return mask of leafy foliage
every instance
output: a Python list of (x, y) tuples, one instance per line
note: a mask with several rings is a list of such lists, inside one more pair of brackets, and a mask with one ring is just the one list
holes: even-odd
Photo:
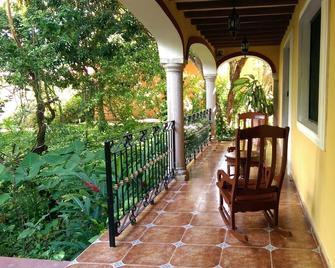
[[(141, 127), (135, 120), (145, 116), (144, 111), (151, 111), (162, 119), (166, 114), (165, 76), (159, 61), (157, 47), (153, 39), (128, 11), (121, 7), (116, 0), (91, 1), (87, 0), (51, 1), (32, 0), (10, 3), (10, 14), (0, 7), (0, 83), (12, 86), (20, 97), (21, 105), (15, 115), (2, 121), (0, 127), (0, 255), (65, 260), (73, 259), (79, 253), (106, 228), (106, 194), (101, 141)], [(193, 110), (201, 110), (204, 103), (203, 91), (193, 88), (200, 84), (199, 80), (190, 80), (189, 87), (194, 94), (190, 98)], [(67, 104), (62, 105), (60, 98), (69, 89), (74, 97)], [(106, 116), (109, 112), (115, 124), (107, 123)], [(28, 94), (33, 98), (34, 102), (25, 101)], [(4, 100), (0, 100), (0, 114), (4, 105)], [(37, 148), (43, 148), (37, 153), (31, 151)]]
[[(12, 6), (12, 21), (4, 9), (0, 9), (0, 69), (3, 80), (21, 92), (33, 92), (35, 99), (36, 120), (34, 126), (42, 136), (37, 135), (42, 144), (48, 144), (49, 152), (40, 156), (29, 151), (34, 143), (35, 132), (24, 128), (17, 120), (8, 119), (2, 124), (0, 161), (1, 191), (1, 205), (4, 212), (0, 217), (2, 246), (0, 255), (10, 255), (57, 259), (70, 259), (87, 246), (91, 237), (97, 235), (106, 226), (105, 203), (102, 190), (97, 192), (88, 186), (94, 185), (103, 190), (104, 181), (101, 177), (102, 166), (94, 166), (99, 158), (96, 153), (103, 140), (137, 128), (132, 112), (134, 106), (144, 106), (144, 110), (159, 106), (162, 101), (165, 81), (159, 61), (157, 48), (154, 41), (134, 18), (114, 0), (96, 1), (46, 1), (34, 0), (24, 7), (17, 5)], [(58, 98), (56, 89), (70, 88), (77, 94), (72, 102), (59, 110), (59, 120), (56, 124), (46, 119), (56, 113), (55, 104)], [(105, 121), (104, 112), (106, 108), (112, 113), (114, 118), (120, 122), (111, 128)], [(89, 123), (77, 125), (64, 125), (64, 122), (78, 122), (80, 119)], [(75, 150), (69, 144), (74, 141), (85, 149)], [(95, 116), (99, 120), (95, 126), (92, 121)]]
[(193, 113), (202, 111), (205, 107), (206, 106), (205, 101), (205, 97), (206, 91), (204, 87), (204, 81), (201, 75), (197, 75), (191, 74), (193, 75), (188, 75), (184, 77), (183, 89), (184, 91), (184, 102), (185, 110), (186, 114), (191, 114)]
[(244, 111), (254, 111), (267, 113), (269, 116), (273, 114), (273, 97), (269, 94), (267, 95), (263, 87), (257, 79), (252, 75), (248, 75), (244, 77), (239, 79), (234, 82), (234, 90), (236, 93), (236, 99), (235, 106), (244, 107)]
[[(232, 139), (235, 135), (235, 129), (231, 126), (227, 124), (227, 114), (228, 113), (222, 112), (227, 110), (228, 97), (229, 91), (228, 85), (228, 81), (219, 76), (216, 80), (216, 84), (217, 102), (218, 111), (216, 115), (216, 136), (218, 140), (228, 140)], [(235, 117), (238, 112), (238, 111), (237, 107), (233, 107), (235, 108), (231, 111), (232, 113), (232, 117)]]
[(57, 89), (72, 88), (82, 100), (80, 111), (76, 118), (84, 119), (90, 123), (97, 117), (100, 130), (107, 127), (105, 112), (110, 112), (115, 119), (121, 121), (133, 121), (133, 107), (139, 106), (149, 110), (159, 106), (163, 97), (165, 80), (163, 70), (159, 63), (157, 47), (154, 41), (128, 11), (121, 7), (116, 0), (106, 0), (94, 2), (88, 0), (80, 1), (45, 1), (35, 0), (29, 2), (28, 6), (16, 5), (10, 7), (11, 14), (0, 7), (0, 69), (3, 80), (9, 84), (15, 86), (22, 92), (31, 91), (35, 99), (36, 123), (36, 146), (46, 149), (45, 138), (47, 126), (55, 119), (57, 104), (60, 108)]
[[(105, 185), (103, 155), (101, 150), (89, 151), (81, 141), (75, 141), (71, 145), (45, 154), (41, 156), (34, 153), (27, 154), (15, 169), (0, 164), (0, 189), (6, 193), (1, 194), (1, 207), (0, 230), (1, 244), (0, 251), (2, 255), (10, 255), (37, 257), (57, 259), (71, 259), (86, 247), (92, 237), (98, 234), (105, 228), (106, 218)], [(94, 191), (86, 185), (95, 185), (99, 191)]]

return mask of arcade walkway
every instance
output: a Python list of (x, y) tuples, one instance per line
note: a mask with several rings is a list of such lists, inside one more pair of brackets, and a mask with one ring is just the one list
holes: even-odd
[(137, 225), (128, 227), (118, 238), (117, 248), (109, 248), (107, 234), (105, 234), (82, 253), (69, 267), (76, 268), (131, 267), (229, 267), (255, 267), (259, 268), (266, 267), (286, 268), (305, 267), (311, 268), (324, 266), (317, 242), (305, 217), (293, 181), (286, 180), (282, 190), (279, 226), (292, 231), (293, 237), (285, 239), (269, 227), (262, 213), (251, 213), (237, 214), (237, 225), (249, 238), (249, 244), (243, 244), (236, 240), (225, 227), (218, 211), (218, 194), (215, 184), (216, 169), (225, 167), (224, 154), (225, 144), (212, 143), (193, 165), (190, 170), (190, 182), (178, 181), (172, 182), (169, 191), (161, 193), (155, 205), (149, 206), (143, 214), (139, 216)]

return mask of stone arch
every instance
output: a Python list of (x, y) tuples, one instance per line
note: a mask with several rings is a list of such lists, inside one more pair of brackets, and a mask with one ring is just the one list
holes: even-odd
[(212, 50), (207, 42), (201, 38), (195, 37), (191, 37), (188, 41), (186, 48), (186, 52), (185, 57), (187, 58), (189, 54), (190, 48), (195, 53), (202, 63), (203, 73), (204, 76), (211, 75), (216, 75), (217, 71), (217, 67), (214, 54)]
[[(260, 53), (254, 51), (250, 51), (249, 53), (248, 51), (248, 56), (253, 56), (261, 59), (268, 63), (271, 68), (273, 74), (276, 74), (277, 72), (276, 67), (272, 60), (266, 56)], [(231, 59), (236, 57), (243, 56), (242, 52), (236, 52), (229, 54), (225, 56), (218, 61), (218, 66), (227, 61)]]

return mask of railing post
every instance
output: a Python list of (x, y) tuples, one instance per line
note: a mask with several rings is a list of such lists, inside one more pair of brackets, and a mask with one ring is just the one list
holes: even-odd
[(213, 125), (212, 118), (212, 110), (210, 107), (208, 110), (208, 118), (210, 127), (209, 140), (210, 142), (212, 138), (212, 123)]
[(204, 79), (205, 77), (206, 96), (206, 107), (207, 109), (211, 109), (211, 120), (212, 124), (211, 125), (211, 133), (212, 137), (215, 137), (215, 123), (216, 103), (216, 93), (215, 86), (216, 74), (205, 74)]
[(175, 121), (172, 121), (172, 147), (171, 149), (173, 153), (172, 154), (172, 164), (173, 174), (175, 173), (176, 163), (175, 159), (176, 159), (175, 141), (175, 133), (176, 135), (175, 130), (176, 132), (175, 127)]
[(106, 141), (104, 144), (105, 158), (106, 175), (107, 191), (107, 197), (108, 213), (109, 235), (109, 241), (110, 247), (115, 247), (116, 245), (115, 239), (116, 235), (116, 229), (114, 215), (114, 203), (113, 184), (112, 180), (111, 163), (111, 145), (110, 141)]

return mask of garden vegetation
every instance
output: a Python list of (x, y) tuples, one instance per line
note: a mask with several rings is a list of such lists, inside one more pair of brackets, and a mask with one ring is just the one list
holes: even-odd
[[(135, 18), (115, 0), (66, 0), (22, 0), (14, 1), (6, 0), (4, 6), (0, 7), (0, 116), (6, 104), (16, 97), (19, 103), (14, 114), (0, 121), (0, 255), (59, 260), (72, 260), (100, 235), (107, 228), (107, 210), (103, 144), (104, 140), (117, 140), (125, 133), (148, 127), (148, 123), (139, 123), (139, 119), (153, 116), (162, 121), (166, 120), (166, 86), (164, 70), (160, 65), (156, 42)], [(233, 118), (231, 105), (270, 110), (269, 102), (257, 80), (251, 77), (240, 80), (238, 75), (229, 89), (224, 82), (219, 88), (218, 106), (222, 112), (218, 114), (218, 137), (225, 138), (226, 118)], [(204, 109), (205, 94), (202, 77), (189, 76), (184, 84), (187, 113), (197, 112)], [(187, 145), (199, 138), (190, 127), (186, 136)], [(229, 106), (225, 100), (229, 94), (234, 96)], [(65, 104), (62, 100), (65, 94), (71, 98)], [(254, 95), (259, 96), (261, 103), (253, 100)], [(5, 90), (12, 93), (8, 95), (1, 94)], [(248, 94), (238, 94), (247, 90)]]

